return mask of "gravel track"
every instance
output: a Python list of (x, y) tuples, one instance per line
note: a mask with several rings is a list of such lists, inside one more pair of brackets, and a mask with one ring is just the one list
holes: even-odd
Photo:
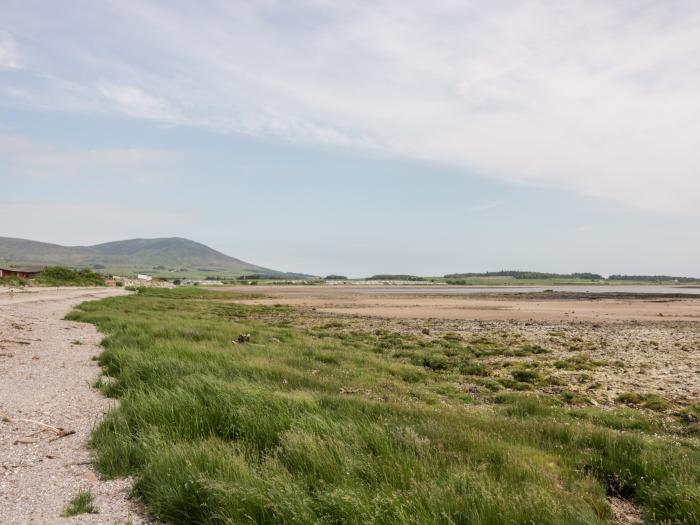
[[(62, 320), (72, 307), (82, 302), (127, 293), (117, 288), (61, 288), (12, 291), (0, 288), (0, 422), (0, 524), (136, 524), (148, 523), (140, 514), (135, 502), (127, 498), (130, 487), (130, 479), (102, 481), (90, 464), (90, 453), (86, 446), (91, 430), (115, 402), (106, 398), (91, 386), (99, 375), (99, 367), (93, 359), (100, 351), (101, 334), (91, 325)], [(91, 489), (99, 514), (84, 514), (70, 518), (60, 517), (71, 498), (82, 489)], [(38, 423), (75, 432), (62, 437)]]

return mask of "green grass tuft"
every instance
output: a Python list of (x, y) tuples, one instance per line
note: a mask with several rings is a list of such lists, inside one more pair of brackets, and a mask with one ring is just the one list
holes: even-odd
[(82, 514), (96, 514), (100, 511), (94, 506), (94, 498), (90, 490), (81, 490), (69, 503), (62, 515), (65, 517), (70, 517)]
[(616, 399), (619, 402), (631, 405), (635, 405), (655, 411), (664, 411), (669, 409), (671, 405), (667, 400), (655, 394), (642, 394), (634, 392), (627, 392), (619, 395)]

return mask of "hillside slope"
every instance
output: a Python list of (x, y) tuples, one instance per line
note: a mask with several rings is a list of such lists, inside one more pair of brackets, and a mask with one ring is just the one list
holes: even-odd
[(0, 264), (11, 265), (61, 265), (81, 267), (102, 267), (110, 269), (130, 268), (147, 270), (159, 267), (178, 270), (179, 273), (186, 270), (203, 272), (224, 273), (231, 275), (239, 275), (247, 273), (263, 274), (273, 277), (288, 277), (292, 275), (258, 266), (227, 255), (200, 243), (182, 238), (131, 239), (88, 246), (78, 246), (70, 247), (16, 238), (0, 237)]

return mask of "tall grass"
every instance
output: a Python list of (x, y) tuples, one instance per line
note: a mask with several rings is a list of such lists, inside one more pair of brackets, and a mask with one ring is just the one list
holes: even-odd
[[(366, 334), (348, 337), (311, 333), (291, 326), (285, 308), (238, 305), (228, 293), (182, 288), (174, 290), (142, 290), (136, 295), (85, 303), (68, 317), (94, 323), (107, 334), (99, 363), (113, 380), (105, 383), (105, 393), (122, 399), (118, 408), (110, 412), (91, 437), (99, 470), (108, 477), (135, 475), (135, 489), (155, 517), (175, 524), (296, 523), (601, 524), (613, 520), (606, 496), (614, 495), (635, 501), (650, 523), (700, 523), (700, 450), (697, 439), (670, 432), (653, 416), (634, 417), (632, 409), (608, 411), (567, 407), (552, 397), (520, 394), (497, 395), (493, 404), (479, 403), (459, 388), (460, 354), (471, 352), (456, 341), (443, 341), (445, 366), (433, 368), (411, 354), (402, 355), (401, 340), (378, 335), (379, 344), (370, 344)], [(233, 344), (239, 333), (251, 333), (251, 343)]]

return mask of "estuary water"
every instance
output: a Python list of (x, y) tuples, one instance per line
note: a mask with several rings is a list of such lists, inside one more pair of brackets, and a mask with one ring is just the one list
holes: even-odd
[(700, 296), (700, 286), (635, 285), (566, 285), (532, 286), (438, 286), (419, 285), (414, 286), (391, 286), (371, 287), (359, 286), (353, 287), (353, 291), (360, 293), (381, 294), (461, 295), (484, 294), (496, 294), (535, 293), (549, 291), (553, 292), (603, 294), (647, 294), (654, 295), (681, 294), (691, 296), (695, 295)]

